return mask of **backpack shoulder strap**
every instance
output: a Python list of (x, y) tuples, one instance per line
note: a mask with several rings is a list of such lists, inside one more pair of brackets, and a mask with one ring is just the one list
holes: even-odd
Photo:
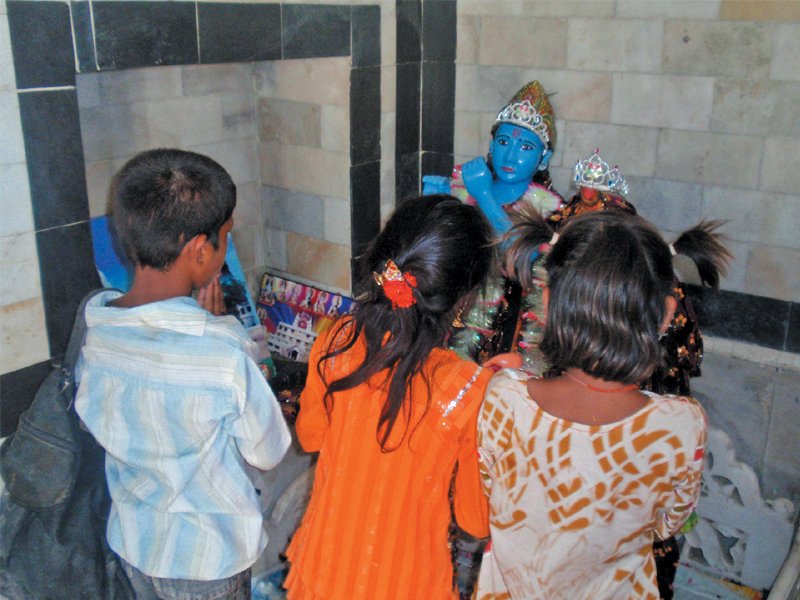
[(64, 366), (70, 369), (74, 368), (85, 340), (86, 330), (85, 312), (87, 304), (92, 298), (100, 293), (108, 291), (118, 291), (113, 288), (99, 288), (88, 293), (81, 302), (77, 310), (72, 332), (64, 358)]

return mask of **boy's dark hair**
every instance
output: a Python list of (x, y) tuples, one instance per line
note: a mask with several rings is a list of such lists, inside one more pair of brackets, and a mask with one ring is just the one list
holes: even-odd
[[(388, 369), (388, 397), (381, 411), (377, 435), (383, 451), (393, 451), (388, 446), (389, 436), (402, 410), (408, 432), (411, 403), (405, 401), (412, 379), (420, 372), (433, 349), (444, 346), (455, 315), (455, 305), (483, 283), (493, 262), (492, 231), (490, 224), (480, 210), (443, 193), (406, 199), (397, 208), (383, 230), (369, 246), (360, 263), (360, 286), (367, 291), (358, 299), (354, 312), (334, 325), (331, 338), (336, 341), (323, 356), (318, 367), (322, 376), (325, 362), (353, 347), (362, 335), (366, 348), (366, 357), (362, 364), (348, 375), (329, 384), (325, 400), (329, 409), (335, 392), (354, 388), (378, 373)], [(416, 285), (412, 292), (416, 302), (411, 307), (393, 310), (391, 302), (373, 277), (373, 273), (382, 273), (390, 258), (403, 273), (415, 276)]]
[(138, 266), (165, 269), (177, 259), (186, 243), (198, 235), (205, 235), (215, 249), (219, 249), (219, 233), (222, 225), (231, 218), (236, 204), (236, 188), (230, 176), (222, 166), (207, 156), (179, 149), (155, 149), (140, 153), (127, 162), (116, 178), (113, 212), (115, 227), (123, 250), (131, 261)]
[[(658, 339), (666, 308), (664, 303), (675, 285), (671, 251), (659, 232), (643, 218), (618, 211), (596, 211), (570, 218), (560, 231), (560, 236), (544, 261), (550, 290), (549, 309), (544, 335), (538, 347), (550, 363), (560, 368), (576, 367), (595, 377), (625, 383), (637, 383), (649, 377), (662, 358)], [(510, 235), (515, 238), (508, 255), (509, 272), (519, 276), (524, 286), (531, 287), (531, 261), (543, 243), (550, 241), (553, 233), (539, 213), (532, 209), (512, 215), (516, 224)], [(707, 274), (704, 278), (715, 286), (729, 256), (714, 232), (720, 222), (702, 222), (681, 235), (673, 245), (677, 253), (685, 254), (704, 265)]]

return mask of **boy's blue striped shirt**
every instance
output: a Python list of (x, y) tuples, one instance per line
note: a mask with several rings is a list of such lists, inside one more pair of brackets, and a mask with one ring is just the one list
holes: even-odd
[(235, 317), (213, 317), (191, 298), (182, 297), (126, 309), (105, 306), (120, 293), (104, 292), (92, 299), (86, 310), (87, 336), (76, 374), (79, 384), (75, 407), (85, 424), (106, 451), (106, 473), (113, 502), (107, 530), (109, 545), (117, 554), (149, 576), (177, 579), (211, 580), (229, 577), (251, 566), (267, 544), (258, 497), (246, 471), (245, 461), (260, 469), (271, 469), (282, 459), (291, 440), (279, 406), (253, 359), (256, 347)]

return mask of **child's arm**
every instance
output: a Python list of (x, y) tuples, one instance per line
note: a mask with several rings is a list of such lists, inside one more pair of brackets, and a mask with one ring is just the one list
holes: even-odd
[(324, 342), (322, 340), (327, 335), (320, 335), (312, 348), (306, 384), (300, 398), (300, 408), (296, 423), (296, 431), (302, 447), (306, 452), (315, 452), (321, 449), (325, 433), (329, 425), (328, 413), (324, 403), (324, 399), (327, 388), (318, 371), (318, 365)]
[(291, 436), (279, 405), (261, 372), (252, 360), (242, 354), (237, 370), (238, 380), (246, 386), (244, 390), (240, 389), (239, 397), (243, 406), (240, 417), (232, 422), (230, 429), (231, 434), (235, 439), (239, 450), (246, 461), (254, 467), (264, 470), (272, 469), (281, 461), (291, 442)]
[(674, 489), (674, 499), (673, 504), (657, 514), (657, 522), (655, 536), (656, 540), (664, 540), (676, 534), (693, 513), (700, 495), (701, 489), (703, 464), (706, 442), (707, 426), (704, 413), (697, 405), (700, 414), (696, 423), (695, 434), (685, 453), (685, 463)]

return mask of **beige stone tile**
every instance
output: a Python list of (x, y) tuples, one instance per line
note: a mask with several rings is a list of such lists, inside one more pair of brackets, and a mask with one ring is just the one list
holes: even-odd
[(256, 139), (239, 138), (241, 139), (230, 140), (198, 145), (187, 149), (209, 156), (215, 160), (227, 170), (234, 182), (238, 186), (259, 180), (259, 157)]
[(774, 23), (758, 22), (708, 21), (668, 21), (665, 28), (663, 69), (665, 73), (680, 75), (703, 75), (736, 77), (748, 79), (762, 79), (769, 75), (776, 27)]
[(350, 149), (350, 119), (349, 108), (345, 108), (331, 105), (322, 105), (321, 110), (321, 125), (320, 146), (324, 151), (349, 153)]
[(660, 17), (672, 19), (716, 19), (719, 13), (720, 0), (618, 0), (616, 4), (616, 17), (621, 18), (656, 18)]
[(727, 272), (725, 276), (721, 278), (720, 284), (720, 288), (724, 290), (731, 291), (743, 292), (745, 288), (745, 282), (750, 253), (750, 244), (737, 242), (728, 239), (724, 239), (725, 246), (733, 256), (727, 267)]
[[(181, 77), (181, 67), (175, 66), (166, 66), (101, 72), (96, 75), (97, 85), (97, 101), (100, 106), (109, 106), (131, 104), (138, 102), (158, 101), (182, 96)], [(94, 76), (86, 74), (90, 78)]]
[(382, 67), (381, 72), (381, 113), (396, 112), (396, 66), (392, 65), (387, 67)]
[(221, 99), (219, 95), (195, 96), (164, 100), (156, 103), (148, 102), (146, 106), (148, 140), (150, 147), (175, 147), (184, 148), (206, 143), (223, 140), (223, 132)]
[(259, 104), (259, 137), (261, 141), (320, 148), (321, 144), (321, 129), (322, 109), (320, 105), (316, 104), (261, 98)]
[(763, 148), (762, 138), (664, 129), (660, 132), (659, 137), (656, 164), (656, 173), (663, 178), (736, 188), (753, 189), (758, 188), (758, 176)]
[[(10, 39), (7, 16), (2, 16), (0, 19), (0, 92), (11, 91), (16, 90), (16, 82), (10, 43)], [(3, 9), (6, 3), (2, 2)]]
[(555, 125), (558, 136), (557, 138), (557, 142), (549, 162), (549, 167), (560, 167), (564, 166), (564, 152), (565, 140), (564, 136), (567, 130), (567, 122), (562, 119), (556, 119)]
[(457, 21), (457, 53), (456, 62), (460, 64), (478, 64), (481, 19), (478, 17), (467, 15), (459, 15)]
[(800, 262), (800, 250), (760, 244), (754, 244), (751, 249), (744, 291), (747, 293), (800, 303), (800, 271), (797, 267)]
[(90, 214), (92, 218), (109, 214), (111, 206), (112, 194), (112, 184), (114, 178), (130, 157), (121, 157), (118, 159), (86, 162), (85, 167)]
[(220, 99), (223, 129), (222, 134), (224, 139), (233, 139), (245, 137), (256, 138), (258, 134), (257, 101), (251, 88), (242, 92), (220, 95)]
[(0, 164), (25, 163), (25, 158), (17, 95), (15, 91), (0, 91), (0, 141)]
[(324, 226), (324, 239), (338, 245), (350, 247), (351, 243), (351, 212), (350, 201), (334, 198), (323, 198)]
[(238, 93), (252, 90), (255, 73), (254, 63), (224, 63), (226, 64), (200, 65), (191, 65), (176, 67), (184, 96), (197, 96), (210, 94), (231, 93)]
[(797, 157), (800, 156), (800, 140), (785, 138), (767, 138), (764, 143), (764, 154), (761, 167), (760, 180), (760, 189), (782, 193), (793, 192), (800, 190), (800, 169), (798, 169)]
[(551, 177), (552, 183), (558, 193), (567, 199), (574, 195), (574, 191), (571, 186), (572, 170), (562, 167), (551, 167), (549, 170)]
[(652, 73), (659, 72), (661, 67), (664, 36), (664, 25), (660, 19), (621, 19), (571, 18), (568, 24), (568, 56), (567, 65), (569, 69), (582, 70)]
[(261, 144), (260, 158), (261, 162), (261, 183), (281, 188), (323, 196), (349, 198), (350, 192), (349, 171), (350, 163), (348, 154), (327, 152), (318, 149), (274, 144)]
[(264, 241), (266, 254), (265, 265), (269, 268), (280, 270), (285, 272), (287, 268), (286, 237), (288, 232), (273, 228), (265, 228), (263, 241)]
[(481, 113), (465, 111), (455, 111), (454, 136), (454, 153), (459, 154), (478, 156), (486, 151), (485, 144), (482, 143), (484, 138), (484, 132), (481, 128)]
[(85, 160), (91, 162), (116, 159), (133, 155), (149, 147), (147, 118), (148, 108), (146, 103), (138, 102), (133, 104), (81, 109), (80, 114), (82, 142)]
[(523, 75), (526, 83), (532, 80), (539, 80), (547, 92), (557, 119), (587, 121), (601, 121), (605, 122), (610, 120), (612, 100), (612, 74), (608, 73), (580, 72), (576, 71), (531, 69), (525, 71)]
[(567, 19), (533, 18), (509, 18), (485, 17), (482, 21), (479, 46), (479, 63), (484, 65), (515, 66), (546, 68), (565, 68), (567, 60)]
[(800, 21), (800, 1), (796, 0), (721, 0), (719, 18), (731, 20), (754, 20), (791, 21)]
[(242, 226), (235, 224), (234, 228), (231, 232), (231, 236), (233, 241), (238, 258), (243, 269), (249, 269), (255, 266), (255, 233), (256, 228), (249, 226)]
[(237, 185), (237, 202), (234, 214), (234, 228), (247, 227), (264, 227), (266, 224), (262, 208), (261, 187), (257, 181), (253, 181)]
[(463, 16), (485, 16), (489, 17), (502, 16), (518, 16), (523, 14), (526, 9), (526, 2), (523, 0), (460, 0), (457, 4), (458, 17), (459, 19)]
[[(773, 194), (768, 196), (762, 220), (761, 229), (758, 241), (762, 243), (796, 249), (800, 249), (800, 195), (791, 195)], [(800, 268), (800, 262), (795, 266)]]
[(396, 62), (396, 0), (383, 0), (380, 2), (381, 10), (381, 65), (394, 68)]
[(563, 141), (564, 150), (563, 167), (573, 169), (578, 160), (587, 160), (598, 147), (601, 157), (612, 166), (618, 165), (620, 171), (624, 177), (636, 175), (651, 176), (655, 175), (656, 152), (658, 136), (658, 129), (652, 128), (597, 123), (569, 122)]
[(770, 80), (755, 81), (721, 78), (716, 81), (714, 92), (714, 99), (710, 127), (710, 131), (768, 136), (783, 136), (800, 138), (800, 82), (768, 81)]
[(623, 124), (695, 130), (707, 130), (711, 116), (714, 79), (709, 77), (688, 77), (636, 74), (614, 74), (613, 81), (611, 120), (616, 123)]
[(350, 74), (350, 57), (338, 57), (301, 60), (286, 60), (257, 63), (255, 68), (256, 78), (256, 91), (260, 97), (305, 102), (320, 102), (349, 108)]
[(800, 81), (800, 23), (782, 23), (777, 26), (777, 31), (770, 73), (770, 78), (778, 80), (785, 80)]
[(525, 16), (542, 17), (591, 17), (596, 18), (613, 17), (615, 12), (615, 0), (558, 0), (554, 1), (526, 0), (523, 11)]
[(24, 233), (0, 237), (0, 271), (2, 275), (0, 279), (0, 306), (11, 305), (38, 297), (42, 295), (38, 264), (38, 255), (34, 231)]
[(0, 236), (5, 236), (29, 232), (34, 230), (33, 218), (28, 176), (26, 164), (22, 163), (14, 164), (0, 164), (0, 213)]
[(291, 233), (286, 234), (287, 268), (288, 272), (312, 281), (344, 289), (350, 289), (350, 247)]
[(50, 359), (49, 346), (46, 330), (43, 302), (41, 296), (21, 302), (0, 308), (0, 373), (4, 374)]
[(456, 64), (456, 96), (455, 109), (478, 112), (487, 112), (496, 115), (508, 102), (515, 93), (530, 80), (524, 78), (528, 71), (519, 67), (486, 66), (482, 65), (462, 65)]

